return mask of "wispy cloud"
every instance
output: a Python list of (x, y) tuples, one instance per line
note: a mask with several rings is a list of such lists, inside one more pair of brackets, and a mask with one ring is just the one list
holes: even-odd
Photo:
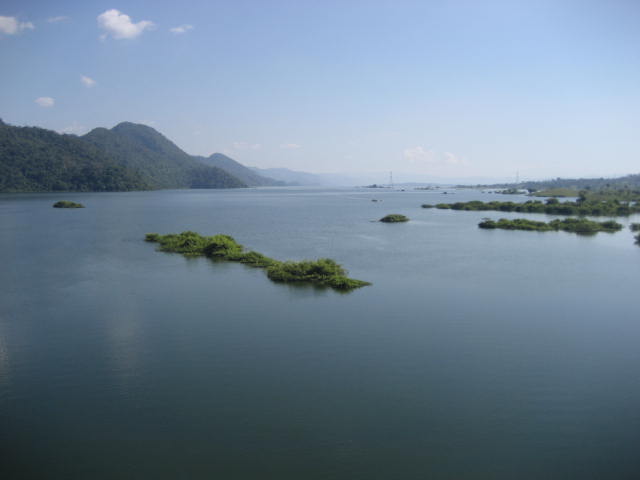
[(68, 134), (80, 135), (85, 133), (89, 130), (86, 126), (81, 125), (74, 121), (73, 124), (63, 128), (63, 129), (59, 130), (59, 133)]
[(293, 143), (283, 143), (285, 144), (281, 144), (280, 147), (282, 149), (289, 149), (287, 150), (297, 149), (301, 148), (301, 145)]
[(32, 22), (20, 22), (14, 17), (0, 16), (0, 33), (3, 33), (7, 35), (14, 35), (19, 33), (25, 30), (32, 30), (35, 28)]
[(89, 88), (93, 87), (96, 83), (96, 81), (88, 76), (82, 75), (80, 78), (80, 79), (83, 84), (84, 85)]
[(55, 105), (55, 101), (53, 98), (49, 97), (40, 97), (34, 100), (34, 102), (40, 106), (45, 108), (52, 107)]
[(440, 166), (466, 166), (470, 163), (463, 157), (458, 156), (450, 152), (442, 152), (432, 149), (427, 149), (421, 146), (405, 148), (403, 154), (404, 158), (413, 164), (419, 165)]
[(250, 143), (246, 142), (233, 142), (233, 148), (237, 150), (257, 150), (261, 149), (262, 145), (257, 143), (255, 144)]
[(411, 163), (434, 163), (436, 157), (436, 153), (434, 150), (426, 149), (420, 145), (415, 147), (411, 147), (404, 149), (403, 154), (404, 158), (408, 160)]
[(47, 21), (49, 23), (57, 23), (66, 21), (70, 19), (70, 17), (66, 16), (56, 16), (54, 17), (48, 18)]
[(195, 28), (192, 25), (188, 24), (184, 24), (179, 26), (170, 28), (169, 31), (175, 34), (183, 34)]
[(142, 34), (145, 30), (153, 29), (155, 25), (152, 21), (144, 20), (134, 24), (129, 16), (115, 9), (111, 9), (104, 12), (97, 17), (98, 25), (105, 33), (100, 37), (104, 39), (110, 36), (115, 39), (132, 39), (137, 37)]

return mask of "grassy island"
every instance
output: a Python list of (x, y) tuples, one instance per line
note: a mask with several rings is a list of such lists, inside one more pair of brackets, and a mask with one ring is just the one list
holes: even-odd
[(394, 223), (405, 222), (409, 221), (409, 218), (403, 215), (399, 214), (389, 214), (379, 220), (381, 222), (390, 223)]
[(631, 231), (635, 232), (640, 231), (640, 223), (631, 223), (630, 226), (629, 225)]
[(193, 231), (186, 231), (179, 234), (172, 234), (162, 235), (155, 233), (146, 234), (145, 241), (159, 243), (159, 251), (178, 253), (188, 256), (204, 256), (214, 259), (239, 262), (253, 267), (266, 269), (267, 275), (272, 281), (286, 283), (301, 283), (314, 284), (328, 287), (341, 291), (348, 291), (371, 284), (369, 282), (348, 278), (346, 270), (332, 259), (322, 258), (314, 261), (304, 260), (299, 262), (275, 260), (255, 251), (245, 251), (243, 246), (235, 241), (233, 237), (222, 234), (211, 236), (203, 236)]
[(566, 231), (585, 235), (594, 234), (598, 232), (605, 232), (612, 233), (622, 229), (622, 225), (614, 221), (597, 222), (585, 219), (581, 219), (569, 218), (561, 220), (557, 219), (550, 222), (534, 221), (526, 219), (514, 219), (510, 220), (504, 218), (497, 221), (489, 219), (485, 219), (477, 225), (481, 228), (486, 229), (528, 230), (529, 231)]
[(555, 198), (551, 198), (544, 202), (537, 200), (532, 200), (522, 203), (494, 201), (489, 202), (475, 201), (437, 204), (435, 208), (469, 211), (495, 211), (529, 213), (539, 213), (559, 215), (600, 216), (626, 216), (640, 212), (640, 205), (636, 202), (626, 202), (615, 199), (599, 200), (590, 200), (582, 197), (574, 202), (560, 202)]
[(84, 205), (74, 202), (70, 201), (66, 201), (62, 200), (64, 201), (59, 201), (54, 204), (53, 205), (54, 208), (84, 208)]

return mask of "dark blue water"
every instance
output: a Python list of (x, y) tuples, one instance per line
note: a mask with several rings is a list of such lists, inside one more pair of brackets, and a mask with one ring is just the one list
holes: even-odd
[[(585, 237), (562, 232), (483, 231), (476, 227), (482, 217), (516, 217), (520, 215), (420, 209), (422, 203), (493, 198), (470, 190), (446, 196), (427, 191), (287, 189), (169, 191), (136, 193), (0, 195), (0, 479), (350, 479), (640, 479), (640, 323), (638, 313), (640, 250), (629, 231)], [(160, 253), (142, 239), (147, 232), (170, 233), (188, 229), (205, 234), (228, 233), (249, 248), (279, 259), (331, 257), (343, 264), (354, 277), (374, 284), (345, 295), (328, 290), (273, 284), (260, 269)], [(83, 202), (83, 210), (54, 210), (51, 205), (60, 198)], [(389, 212), (410, 216), (407, 225), (373, 222)]]

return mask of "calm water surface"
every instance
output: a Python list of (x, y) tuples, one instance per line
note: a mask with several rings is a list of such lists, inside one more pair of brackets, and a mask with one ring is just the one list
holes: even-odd
[[(585, 237), (564, 233), (484, 231), (476, 227), (482, 217), (518, 217), (516, 213), (462, 212), (420, 209), (422, 203), (494, 198), (472, 190), (445, 196), (437, 192), (281, 188), (228, 191), (173, 191), (97, 194), (0, 195), (0, 479), (281, 479), (640, 479), (640, 322), (638, 315), (640, 250), (629, 231)], [(249, 248), (279, 259), (332, 257), (349, 269), (352, 276), (374, 284), (348, 294), (271, 283), (260, 269), (158, 252), (142, 239), (147, 232), (171, 233), (190, 229), (206, 234), (228, 233)], [(373, 222), (389, 212), (409, 215), (410, 223), (392, 225)], [(87, 209), (58, 211), (50, 206), (59, 199), (81, 201)]]

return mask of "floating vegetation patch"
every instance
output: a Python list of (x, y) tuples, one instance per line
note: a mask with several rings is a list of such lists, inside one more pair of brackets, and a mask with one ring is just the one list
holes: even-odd
[(616, 199), (599, 201), (600, 200), (579, 200), (575, 202), (559, 202), (555, 197), (544, 202), (537, 200), (532, 200), (522, 203), (494, 201), (489, 202), (475, 201), (437, 204), (435, 208), (468, 211), (495, 211), (529, 213), (538, 213), (559, 215), (598, 216), (626, 216), (640, 212), (640, 204), (620, 201)]
[(409, 218), (403, 215), (399, 214), (389, 214), (379, 220), (380, 222), (389, 223), (394, 223), (405, 222), (409, 221)]
[(319, 285), (329, 287), (341, 291), (348, 291), (365, 286), (371, 283), (347, 277), (348, 272), (340, 265), (331, 259), (321, 258), (317, 260), (289, 261), (282, 262), (268, 257), (258, 252), (248, 251), (232, 237), (228, 235), (220, 234), (212, 236), (204, 236), (192, 231), (186, 231), (179, 234), (173, 234), (161, 235), (157, 233), (148, 233), (145, 238), (146, 242), (159, 243), (159, 251), (178, 253), (188, 256), (203, 256), (215, 259), (238, 262), (254, 267), (265, 269), (269, 279), (275, 282), (288, 283), (302, 283)]
[(84, 208), (84, 205), (75, 202), (63, 200), (64, 201), (59, 201), (54, 204), (53, 203), (53, 208)]
[(616, 232), (622, 229), (622, 225), (614, 221), (597, 222), (586, 219), (567, 218), (562, 220), (558, 219), (550, 222), (535, 221), (526, 219), (502, 219), (495, 221), (487, 218), (478, 224), (479, 228), (488, 229), (524, 230), (529, 231), (566, 231), (585, 235), (594, 234), (598, 232), (606, 232), (611, 233)]

